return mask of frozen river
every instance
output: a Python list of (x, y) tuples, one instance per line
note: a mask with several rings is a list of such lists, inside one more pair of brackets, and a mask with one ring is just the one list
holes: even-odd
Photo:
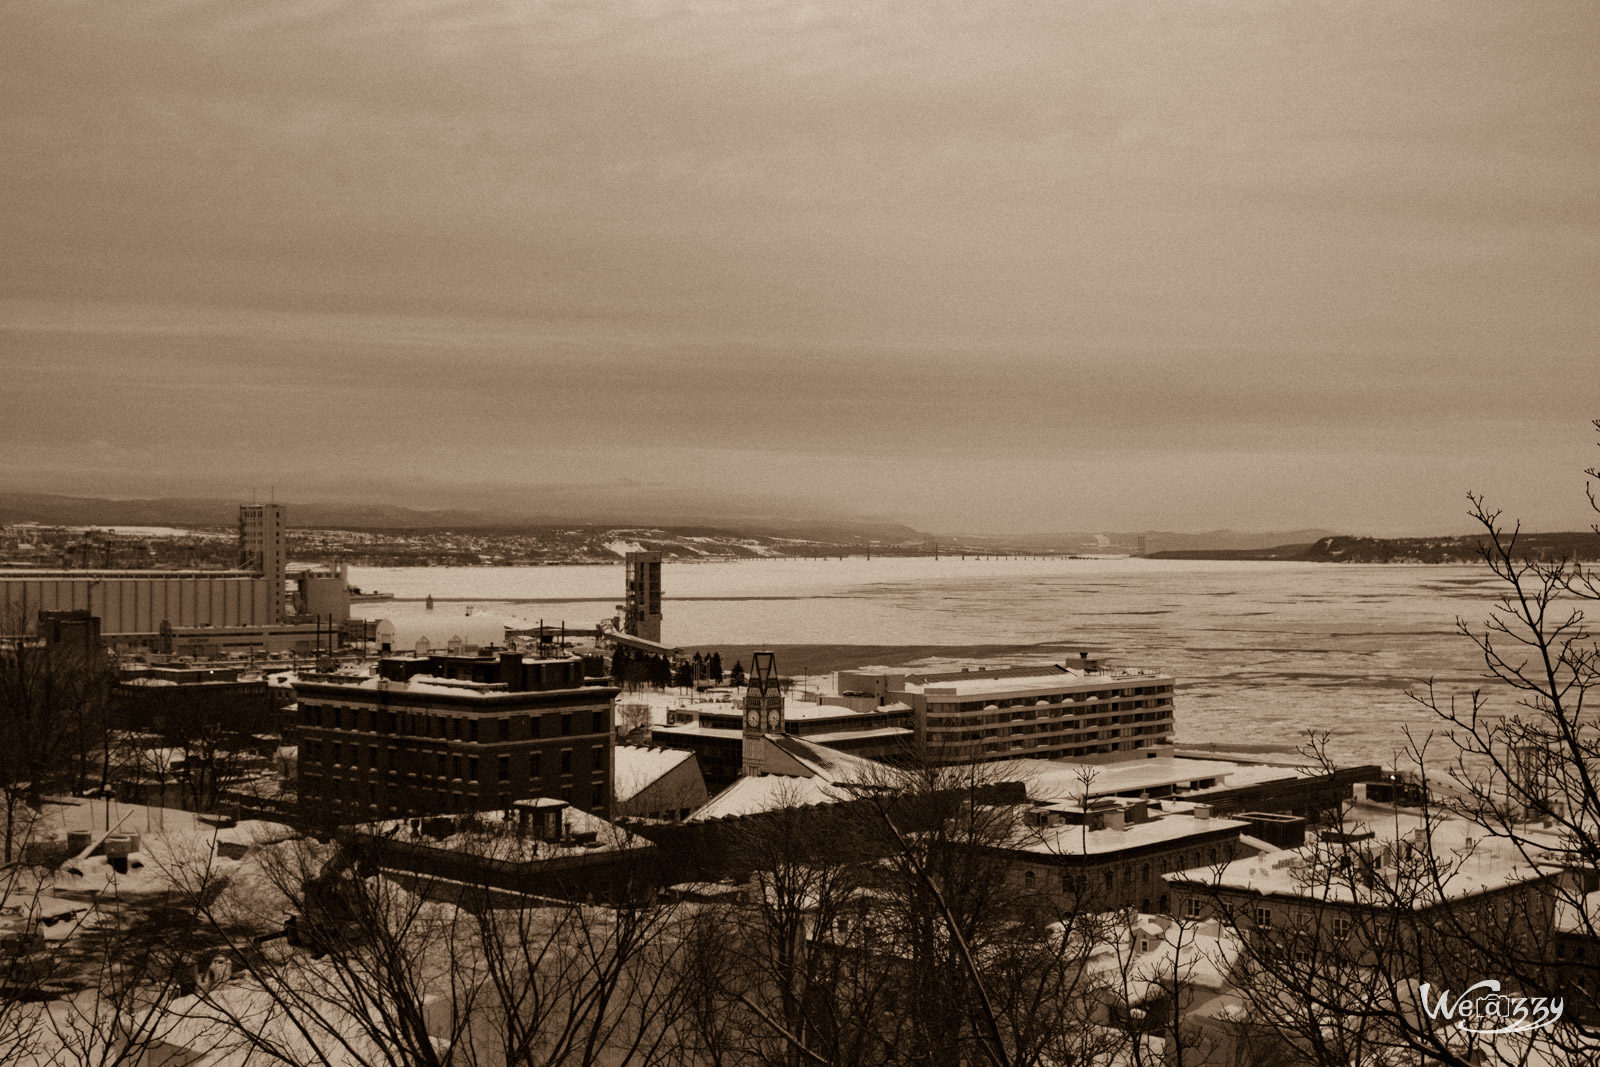
[[(1005, 662), (1059, 658), (1064, 649), (1084, 648), (1124, 665), (1162, 667), (1179, 678), (1178, 732), (1180, 742), (1295, 744), (1312, 728), (1331, 731), (1340, 758), (1389, 761), (1406, 725), (1426, 731), (1435, 720), (1406, 696), (1434, 679), (1447, 691), (1464, 694), (1479, 682), (1480, 660), (1454, 627), (1457, 616), (1480, 622), (1498, 591), (1478, 566), (1382, 566), (1120, 559), (851, 559), (843, 560), (770, 560), (664, 565), (664, 641), (676, 645), (847, 645), (908, 647), (1018, 645)], [(397, 600), (357, 604), (357, 614), (414, 622), (488, 613), (530, 623), (542, 619), (583, 629), (615, 613), (624, 581), (621, 564), (524, 568), (351, 568), (351, 580), (362, 588), (394, 593)], [(435, 613), (425, 616), (421, 599), (436, 597)]]

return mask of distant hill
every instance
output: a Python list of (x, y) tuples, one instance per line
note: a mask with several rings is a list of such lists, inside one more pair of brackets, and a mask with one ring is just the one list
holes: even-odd
[(1267, 549), (1285, 545), (1307, 545), (1321, 538), (1333, 535), (1334, 531), (1313, 528), (1266, 532), (1249, 532), (1226, 529), (1195, 533), (1182, 533), (1165, 531), (1113, 532), (1068, 531), (1040, 534), (966, 536), (958, 539), (963, 542), (1025, 552), (1118, 552), (1132, 555), (1195, 551)]
[[(1320, 538), (1308, 544), (1284, 544), (1262, 549), (1199, 549), (1153, 552), (1151, 558), (1166, 559), (1281, 560), (1311, 562), (1380, 563), (1480, 563), (1485, 540), (1482, 534), (1425, 538), (1378, 538), (1337, 535)], [(1522, 534), (1517, 539), (1516, 552), (1519, 557), (1537, 560), (1569, 559), (1583, 561), (1600, 560), (1600, 537), (1591, 531)]]
[[(307, 529), (440, 530), (503, 530), (558, 526), (669, 525), (644, 515), (623, 522), (604, 514), (589, 517), (579, 513), (554, 515), (466, 509), (428, 510), (391, 505), (303, 503), (285, 502), (288, 526)], [(0, 523), (32, 522), (71, 526), (112, 525), (226, 527), (237, 523), (239, 501), (198, 498), (169, 498), (122, 500), (33, 493), (0, 493)], [(719, 532), (736, 531), (766, 536), (843, 544), (879, 542), (898, 544), (925, 541), (929, 536), (902, 524), (866, 519), (800, 519), (740, 517), (724, 520), (709, 516), (697, 523), (691, 519), (669, 523), (675, 527), (714, 525)], [(607, 513), (618, 510), (614, 504), (598, 510)], [(651, 504), (639, 508), (646, 513), (656, 510)]]

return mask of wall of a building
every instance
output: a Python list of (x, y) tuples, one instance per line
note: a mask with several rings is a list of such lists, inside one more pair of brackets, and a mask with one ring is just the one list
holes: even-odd
[(709, 798), (704, 777), (700, 771), (696, 757), (691, 756), (628, 800), (613, 805), (615, 815), (645, 818), (681, 818), (705, 803)]
[(328, 618), (341, 625), (350, 619), (350, 602), (346, 580), (339, 576), (303, 575), (298, 580), (302, 610), (305, 614)]
[(109, 639), (124, 634), (158, 634), (164, 621), (175, 628), (260, 626), (272, 623), (272, 592), (266, 579), (236, 572), (150, 574), (107, 572), (71, 576), (55, 574), (37, 576), (0, 575), (0, 619), (21, 619), (28, 626), (39, 611), (86, 610), (101, 619), (101, 634)]
[(1029, 855), (1019, 853), (1018, 886), (1034, 892), (1056, 894), (1062, 900), (1077, 900), (1099, 910), (1132, 907), (1145, 912), (1176, 912), (1174, 902), (1175, 896), (1161, 875), (1230, 861), (1241, 855), (1240, 828), (1234, 827), (1119, 852), (1056, 856), (1030, 861)]
[(297, 688), (300, 740), (298, 774), (302, 814), (308, 821), (335, 824), (440, 812), (502, 809), (513, 800), (541, 796), (563, 799), (576, 808), (604, 814), (610, 805), (611, 759), (611, 703), (617, 690), (598, 687), (561, 693), (515, 693), (484, 699), (409, 693), (400, 686), (386, 690), (316, 684)]

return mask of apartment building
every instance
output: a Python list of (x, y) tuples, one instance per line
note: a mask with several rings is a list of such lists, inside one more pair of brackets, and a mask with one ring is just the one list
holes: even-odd
[(1167, 753), (1173, 737), (1175, 678), (1155, 671), (1110, 668), (1084, 654), (1074, 663), (1023, 667), (915, 673), (879, 668), (837, 672), (836, 687), (841, 694), (907, 704), (912, 710), (917, 736), (931, 758), (940, 763), (981, 762), (1024, 758), (1108, 761), (1145, 758)]
[(1246, 820), (1215, 818), (1208, 806), (1179, 802), (1121, 801), (1105, 798), (1086, 804), (1063, 802), (1038, 805), (1028, 812), (1009, 853), (1015, 865), (1014, 886), (1029, 899), (1054, 899), (1097, 910), (1132, 908), (1142, 912), (1167, 912), (1170, 892), (1163, 876), (1177, 871), (1229, 862), (1250, 850), (1240, 840), (1252, 827)]
[(1494, 960), (1483, 955), (1485, 945), (1522, 959), (1537, 956), (1556, 930), (1557, 886), (1569, 873), (1536, 862), (1513, 841), (1483, 836), (1482, 829), (1463, 819), (1359, 802), (1347, 811), (1341, 826), (1326, 829), (1303, 846), (1234, 860), (1221, 867), (1198, 867), (1166, 875), (1174, 915), (1195, 920), (1219, 919), (1237, 927), (1244, 936), (1263, 938), (1299, 954), (1318, 952), (1355, 967), (1410, 960), (1441, 970), (1425, 975), (1437, 984), (1474, 981), (1493, 972)]
[(337, 825), (435, 813), (505, 810), (518, 800), (539, 797), (559, 799), (575, 809), (605, 815), (610, 807), (612, 771), (612, 707), (618, 689), (585, 682), (582, 659), (572, 656), (531, 657), (517, 651), (479, 654), (387, 657), (380, 662), (378, 677), (340, 681), (324, 676), (295, 685), (299, 736), (298, 800), (301, 817), (312, 825)]

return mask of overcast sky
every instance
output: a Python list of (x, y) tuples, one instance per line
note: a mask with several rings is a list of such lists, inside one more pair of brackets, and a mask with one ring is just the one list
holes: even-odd
[(1324, 527), (1386, 533), (1464, 530), (1464, 491), (1476, 487), (1541, 529), (1586, 525), (1581, 468), (1600, 460), (1587, 420), (1600, 414), (1600, 3), (1537, 2), (838, 2), (308, 2), (83, 3), (12, 0), (0, 21), (0, 487), (116, 495), (241, 495), (274, 483), (279, 497), (536, 508), (539, 484), (598, 484), (598, 492), (781, 493), (806, 508), (886, 516), (939, 532)]

